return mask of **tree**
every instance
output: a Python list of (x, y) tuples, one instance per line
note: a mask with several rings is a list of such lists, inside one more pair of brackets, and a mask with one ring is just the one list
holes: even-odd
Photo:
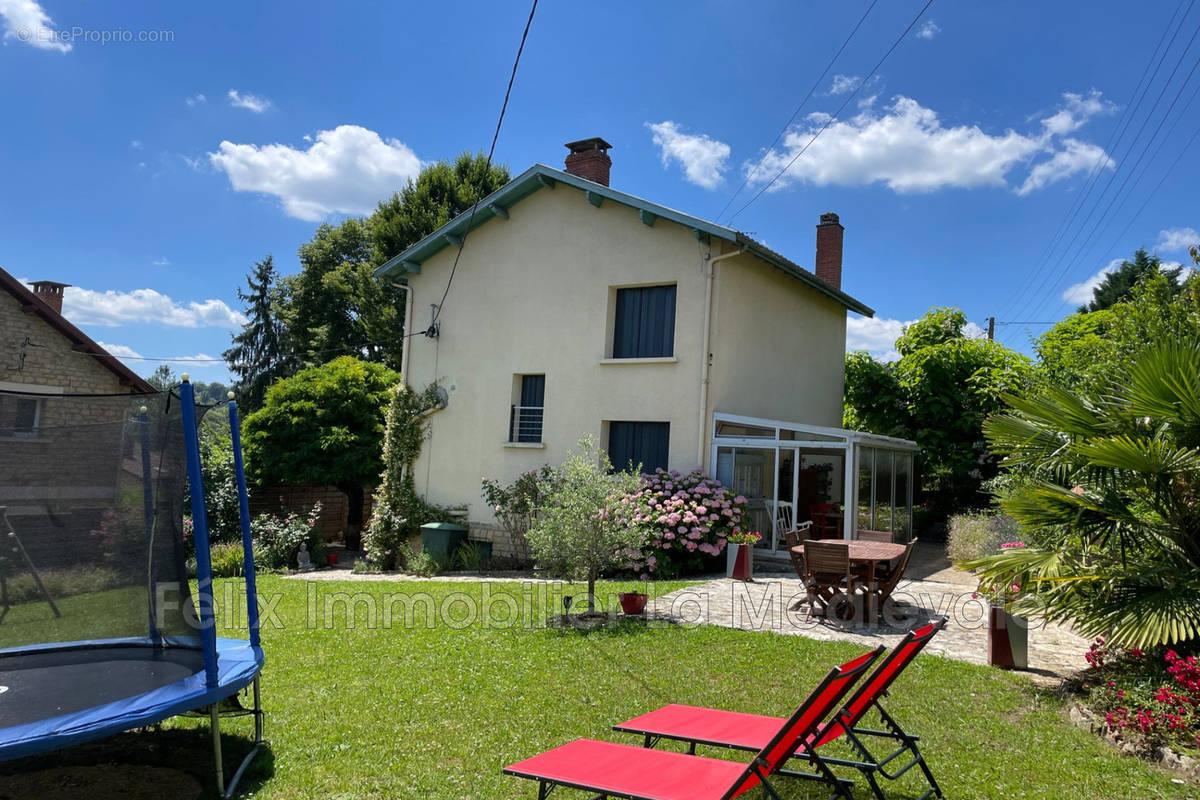
[(422, 169), (415, 181), (410, 181), (402, 191), (379, 203), (370, 221), (374, 265), (381, 265), (470, 208), (475, 203), (508, 183), (510, 178), (507, 168), (497, 165), (488, 166), (484, 153), (471, 154), (464, 151), (452, 164), (443, 160)]
[(246, 418), (244, 425), (244, 443), (252, 475), (258, 483), (291, 483), (313, 485), (332, 485), (347, 495), (349, 508), (345, 544), (351, 550), (359, 549), (364, 488), (375, 484), (383, 467), (381, 449), (384, 431), (384, 412), (389, 400), (389, 390), (400, 381), (400, 374), (386, 367), (344, 355), (319, 367), (305, 369), (288, 378), (281, 379), (268, 389), (263, 407)]
[(268, 386), (277, 378), (284, 374), (285, 360), (283, 331), (278, 315), (279, 293), (272, 255), (267, 255), (265, 259), (255, 263), (252, 271), (246, 278), (248, 293), (238, 288), (238, 296), (245, 304), (247, 321), (240, 332), (232, 336), (233, 346), (222, 354), (230, 369), (239, 379), (239, 402), (248, 413), (260, 408)]
[(878, 362), (865, 353), (847, 354), (844, 422), (846, 426), (915, 440), (919, 445), (918, 466), (925, 502), (941, 512), (981, 504), (980, 483), (996, 474), (996, 463), (987, 450), (981, 427), (987, 416), (1002, 407), (1001, 394), (1021, 388), (1030, 374), (1029, 360), (999, 343), (965, 336), (966, 317), (959, 309), (935, 308), (907, 327), (895, 344), (901, 360), (890, 364)]
[(538, 565), (556, 574), (587, 581), (588, 614), (595, 612), (595, 583), (604, 570), (626, 563), (645, 546), (650, 532), (644, 525), (633, 521), (635, 505), (628, 499), (644, 486), (637, 471), (614, 472), (607, 454), (598, 448), (593, 437), (586, 436), (579, 440), (577, 452), (571, 452), (540, 489), (546, 500), (534, 526), (528, 532), (529, 542)]
[(1178, 291), (1179, 269), (1162, 270), (1160, 259), (1155, 255), (1149, 255), (1145, 249), (1137, 249), (1132, 260), (1124, 260), (1118, 269), (1107, 274), (1103, 280), (1093, 291), (1093, 300), (1078, 309), (1082, 313), (1099, 311), (1131, 298), (1135, 286), (1152, 274), (1161, 274), (1166, 278), (1173, 291)]
[(315, 364), (344, 353), (399, 369), (403, 350), (404, 294), (400, 288), (374, 279), (374, 269), (470, 207), (474, 202), (508, 182), (508, 171), (496, 165), (485, 170), (486, 158), (482, 155), (461, 154), (454, 163), (440, 162), (428, 166), (400, 192), (383, 201), (369, 218), (349, 218), (336, 226), (324, 223), (299, 250), (301, 272), (283, 279), (282, 306), (278, 315), (286, 326), (288, 346), (306, 363)]
[(1110, 644), (1138, 647), (1194, 642), (1200, 637), (1200, 335), (1158, 343), (1145, 350), (1101, 391), (1087, 394), (1053, 386), (1035, 395), (1005, 397), (1012, 409), (986, 422), (987, 441), (1008, 467), (1032, 476), (1000, 503), (1025, 529), (1027, 548), (1012, 548), (964, 565), (980, 570), (981, 585), (1023, 586), (1017, 609), (1045, 614), (1051, 621), (1072, 622), (1084, 635), (1107, 635)]

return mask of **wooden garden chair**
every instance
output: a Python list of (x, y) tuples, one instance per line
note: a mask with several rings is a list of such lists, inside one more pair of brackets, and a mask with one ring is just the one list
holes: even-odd
[(859, 540), (876, 542), (891, 543), (894, 541), (893, 536), (890, 532), (867, 530), (860, 530), (856, 533)]
[(818, 613), (818, 607), (828, 615), (831, 604), (835, 604), (834, 615), (840, 617), (843, 605), (849, 605), (851, 616), (854, 612), (852, 599), (859, 581), (849, 557), (849, 550), (845, 540), (830, 540), (810, 539), (804, 543), (804, 571), (803, 578), (808, 595), (807, 599), (814, 614)]
[(907, 545), (903, 555), (895, 565), (882, 573), (877, 568), (875, 576), (875, 585), (867, 588), (873, 606), (877, 609), (882, 609), (883, 604), (890, 596), (903, 576), (912, 553), (920, 540), (914, 537)]
[(782, 534), (786, 543), (793, 567), (799, 577), (803, 580), (805, 576), (804, 560), (801, 555), (793, 551), (793, 548), (805, 543), (811, 537), (813, 522), (809, 520), (802, 523), (792, 530), (785, 530)]

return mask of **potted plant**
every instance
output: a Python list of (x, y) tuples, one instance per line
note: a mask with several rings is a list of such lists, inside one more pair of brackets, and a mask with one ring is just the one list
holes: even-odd
[[(1002, 585), (980, 585), (978, 593), (988, 600), (988, 664), (1007, 669), (1028, 669), (1028, 619), (1013, 612), (1013, 606), (1021, 592), (1021, 583), (1006, 583)], [(1002, 544), (1001, 550), (1026, 547), (1023, 542), (1015, 541)]]
[(626, 615), (639, 615), (643, 613), (649, 597), (648, 593), (637, 591), (639, 592), (624, 592), (617, 594), (622, 608), (622, 612)]
[(759, 532), (735, 530), (727, 538), (727, 577), (737, 580), (752, 581), (753, 565), (753, 548), (762, 538)]

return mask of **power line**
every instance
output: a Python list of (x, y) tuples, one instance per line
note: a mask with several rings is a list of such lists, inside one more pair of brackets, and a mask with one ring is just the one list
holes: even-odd
[[(1047, 246), (1035, 262), (1029, 274), (1034, 277), (1041, 272), (1086, 204), (1099, 180), (1104, 168), (1111, 159), (1110, 154), (1117, 149), (1161, 68), (1181, 28), (1174, 21), (1187, 1), (1187, 8), (1180, 20), (1180, 26), (1190, 13), (1195, 0), (1181, 0), (1169, 18), (1148, 60), (1121, 117), (1090, 171), (1083, 191), (1078, 194), (1051, 237)], [(1001, 311), (1001, 316), (1015, 312), (1025, 300), (1026, 295), (1032, 290), (1032, 298), (1044, 287), (1048, 273), (1042, 273), (1043, 279), (1034, 290), (1034, 280), (1025, 281), (1022, 289)], [(1167, 34), (1171, 33), (1170, 41), (1163, 47)], [(1136, 140), (1129, 145), (1131, 152)]]
[(932, 4), (934, 0), (928, 0), (903, 32), (893, 43), (868, 74), (848, 96), (835, 113), (826, 120), (824, 124), (778, 173), (766, 184), (748, 201), (728, 218), (730, 223), (747, 208), (767, 191), (807, 150), (833, 122), (837, 120), (842, 112), (874, 75), (892, 53), (901, 43), (916, 25)]
[[(1153, 132), (1141, 150), (1133, 164), (1125, 174), (1115, 193), (1110, 198), (1084, 238), (1084, 242), (1089, 241), (1099, 230), (1104, 223), (1111, 217), (1110, 213), (1145, 157), (1153, 149), (1150, 163), (1156, 158), (1163, 144), (1153, 145), (1159, 133), (1200, 66), (1200, 57), (1198, 57), (1187, 74), (1163, 115), (1155, 127)], [(1081, 226), (1055, 262), (1054, 266), (1062, 265), (1055, 274), (1053, 266), (1047, 276), (1054, 275), (1049, 285), (1054, 287), (1081, 258), (1087, 245), (1082, 246), (1080, 250), (1072, 251), (1072, 247), (1084, 231), (1095, 212), (1099, 209), (1104, 197), (1120, 169), (1111, 173), (1103, 191)], [(1166, 92), (1195, 41), (1200, 34), (1200, 24), (1196, 29), (1155, 101), (1151, 110), (1144, 120), (1134, 140), (1135, 145), (1141, 136)], [(1045, 295), (1033, 307), (1033, 314), (1039, 314), (1051, 300), (1053, 295)], [(1132, 154), (1132, 146), (1128, 155)]]
[(477, 197), (471, 208), (468, 220), (460, 240), (444, 293), (435, 311), (429, 329), (430, 333), (434, 331), (452, 284), (461, 256), (466, 244), (479, 205), (482, 199), (483, 188), (487, 179), (513, 87), (518, 67), (539, 0), (533, 0), (530, 12), (524, 28), (517, 53), (512, 67), (503, 102), (479, 185), (476, 191)]
[(752, 176), (756, 174), (761, 167), (767, 156), (780, 141), (783, 136), (810, 99), (850, 42), (877, 4), (879, 0), (873, 0), (868, 7), (806, 94), (789, 119), (781, 129), (772, 142), (764, 151), (758, 162), (752, 170), (747, 172), (741, 183), (729, 198), (715, 219), (720, 219), (725, 213)]

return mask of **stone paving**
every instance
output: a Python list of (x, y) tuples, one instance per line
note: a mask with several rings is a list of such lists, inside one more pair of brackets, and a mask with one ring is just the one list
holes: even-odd
[[(720, 578), (654, 599), (650, 609), (655, 616), (689, 624), (698, 623), (800, 636), (823, 641), (838, 640), (858, 643), (866, 646), (895, 645), (906, 631), (936, 616), (948, 616), (948, 625), (927, 646), (925, 652), (977, 664), (986, 664), (987, 652), (986, 603), (973, 596), (973, 583), (923, 579), (901, 580), (879, 623), (870, 625), (815, 616), (809, 611), (804, 588), (799, 578), (781, 573), (758, 575), (750, 583)], [(1086, 667), (1084, 656), (1090, 642), (1062, 626), (1031, 619), (1029, 633), (1029, 676), (1042, 685), (1057, 685), (1066, 675)], [(800, 600), (798, 610), (791, 609)]]

